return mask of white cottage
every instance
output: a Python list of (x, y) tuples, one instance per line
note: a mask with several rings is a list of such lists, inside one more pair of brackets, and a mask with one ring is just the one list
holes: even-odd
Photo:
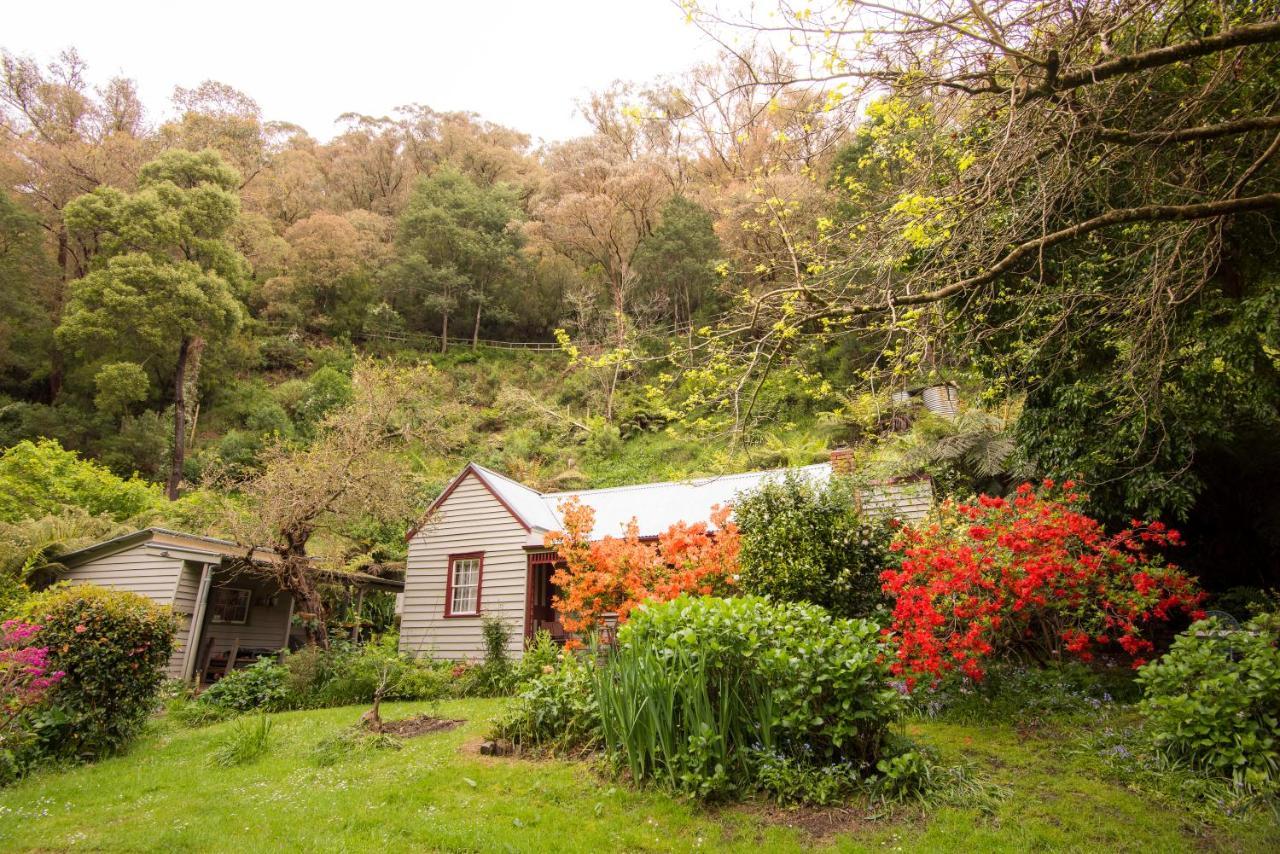
[[(74, 584), (86, 583), (136, 593), (173, 608), (181, 623), (167, 671), (171, 678), (209, 682), (232, 669), (253, 663), (258, 657), (275, 655), (288, 646), (293, 614), (293, 598), (252, 565), (277, 562), (276, 555), (259, 549), (247, 556), (245, 548), (229, 541), (159, 528), (147, 528), (89, 546), (58, 558), (63, 568), (56, 579)], [(398, 594), (404, 588), (400, 580), (348, 573), (323, 573), (329, 581)]]
[[(518, 658), (526, 640), (542, 627), (561, 639), (564, 634), (553, 605), (554, 588), (550, 580), (558, 556), (543, 545), (546, 533), (563, 528), (558, 508), (563, 500), (574, 497), (595, 511), (594, 538), (621, 535), (626, 524), (634, 517), (641, 537), (656, 537), (676, 522), (706, 522), (714, 505), (732, 504), (738, 495), (790, 471), (803, 478), (824, 482), (832, 473), (832, 463), (604, 489), (543, 493), (472, 462), (454, 479), (430, 507), (422, 524), (410, 532), (401, 625), (401, 651), (444, 659), (477, 659), (483, 657), (482, 616), (498, 616), (513, 628), (509, 653)], [(932, 504), (932, 484), (926, 477), (877, 484), (860, 492), (862, 507), (910, 522), (926, 516)]]

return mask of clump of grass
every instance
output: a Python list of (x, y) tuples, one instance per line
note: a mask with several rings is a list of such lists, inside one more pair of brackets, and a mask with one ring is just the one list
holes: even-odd
[(208, 703), (203, 703), (193, 700), (178, 699), (170, 702), (167, 709), (169, 717), (181, 726), (192, 728), (198, 728), (221, 722), (237, 715), (236, 710)]
[(321, 768), (336, 765), (339, 761), (361, 755), (367, 755), (384, 750), (400, 750), (402, 746), (401, 740), (389, 734), (372, 732), (359, 728), (349, 728), (327, 737), (316, 744), (310, 752), (310, 761)]
[(238, 720), (214, 744), (214, 749), (209, 757), (210, 763), (222, 767), (232, 767), (246, 764), (257, 760), (269, 750), (272, 725), (270, 718), (264, 714), (259, 714), (252, 717)]

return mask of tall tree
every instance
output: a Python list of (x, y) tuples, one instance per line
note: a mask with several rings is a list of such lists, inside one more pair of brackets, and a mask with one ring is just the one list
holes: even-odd
[(482, 187), (452, 166), (444, 166), (418, 184), (400, 218), (397, 245), (402, 259), (393, 275), (397, 288), (409, 294), (425, 294), (425, 302), (441, 316), (441, 350), (447, 349), (450, 316), (464, 299), (475, 308), (471, 334), (473, 346), (478, 342), (483, 313), (496, 307), (501, 283), (510, 280), (524, 236), (518, 227), (522, 214), (515, 191), (503, 183)]
[(17, 205), (7, 193), (0, 191), (0, 388), (28, 392), (36, 391), (32, 387), (49, 369), (52, 345), (52, 325), (49, 320), (48, 305), (53, 296), (51, 287), (57, 276), (44, 250), (39, 223), (35, 216)]
[[(1029, 391), (1029, 417), (1088, 373), (1097, 395), (1074, 398), (1081, 428), (1105, 412), (1108, 422), (1095, 436), (1133, 440), (1105, 452), (1118, 465), (1101, 467), (1090, 481), (1097, 486), (1149, 472), (1144, 494), (1186, 481), (1190, 423), (1174, 413), (1211, 409), (1222, 383), (1188, 384), (1188, 359), (1210, 342), (1199, 330), (1265, 316), (1271, 286), (1252, 258), (1268, 250), (1257, 238), (1274, 227), (1280, 206), (1280, 77), (1280, 7), (1274, 2), (1107, 0), (1097, 3), (945, 0), (930, 5), (852, 1), (811, 11), (780, 4), (776, 21), (732, 21), (695, 8), (693, 17), (714, 33), (757, 35), (762, 45), (787, 31), (809, 61), (798, 66), (760, 65), (749, 85), (831, 96), (821, 103), (859, 124), (858, 153), (840, 177), (844, 216), (825, 225), (801, 256), (800, 274), (756, 289), (748, 312), (721, 331), (718, 341), (738, 344), (744, 367), (761, 372), (796, 341), (856, 334), (880, 342), (878, 361), (895, 378), (918, 371), (941, 341), (975, 357), (1004, 388)], [(1257, 327), (1238, 336), (1254, 348), (1218, 364), (1271, 382), (1271, 367)], [(1097, 445), (1062, 436), (1078, 465), (1093, 464)], [(1156, 505), (1186, 511), (1188, 495), (1173, 488)]]
[(211, 150), (197, 153), (173, 149), (143, 167), (134, 194), (104, 186), (67, 204), (66, 225), (92, 248), (92, 272), (72, 284), (70, 301), (56, 335), (65, 346), (89, 360), (142, 363), (169, 380), (174, 408), (174, 443), (168, 483), (169, 498), (178, 496), (184, 463), (188, 385), (194, 386), (198, 355), (205, 344), (223, 341), (241, 320), (241, 305), (236, 296), (247, 278), (247, 264), (225, 239), (239, 214), (239, 175)]
[(694, 316), (712, 306), (717, 293), (716, 262), (721, 258), (721, 245), (714, 229), (714, 218), (709, 211), (684, 196), (673, 196), (662, 208), (660, 226), (637, 247), (636, 262), (641, 292), (666, 305), (671, 320), (677, 325), (692, 326)]

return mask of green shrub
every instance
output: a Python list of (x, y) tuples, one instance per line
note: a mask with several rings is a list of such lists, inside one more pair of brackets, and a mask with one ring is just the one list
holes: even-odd
[(755, 490), (738, 497), (733, 510), (741, 531), (740, 584), (744, 592), (768, 596), (779, 601), (806, 602), (821, 605), (834, 615), (844, 617), (864, 617), (884, 609), (879, 575), (890, 562), (889, 546), (894, 533), (890, 521), (859, 514), (856, 485), (850, 478), (836, 477), (818, 485), (790, 473), (782, 479), (767, 481)]
[(239, 712), (259, 710), (270, 711), (286, 708), (289, 704), (288, 673), (285, 668), (269, 657), (261, 657), (253, 665), (229, 672), (202, 693), (196, 702)]
[(513, 678), (515, 690), (519, 691), (536, 678), (554, 668), (561, 656), (562, 647), (556, 643), (549, 632), (544, 629), (538, 629), (531, 640), (527, 641), (524, 654), (516, 668)]
[(419, 662), (398, 652), (398, 637), (392, 633), (360, 646), (345, 642), (337, 642), (327, 651), (311, 645), (286, 656), (284, 662), (289, 707), (312, 708), (370, 703), (379, 685), (386, 682), (382, 698), (390, 700), (438, 700), (447, 694), (450, 686), (448, 676), (428, 663)]
[(135, 516), (159, 504), (161, 499), (160, 488), (136, 478), (122, 479), (96, 463), (81, 459), (76, 452), (63, 449), (56, 440), (47, 439), (36, 442), (24, 441), (0, 453), (0, 521), (14, 521), (56, 514), (68, 506), (82, 508), (92, 515), (108, 515), (119, 521)]
[(597, 745), (600, 739), (600, 721), (594, 686), (594, 666), (592, 657), (565, 652), (548, 670), (543, 670), (534, 676), (494, 724), (491, 730), (491, 737), (508, 739), (520, 747), (558, 752), (589, 749)]
[(482, 632), (486, 649), (485, 658), (481, 665), (467, 670), (457, 686), (461, 696), (476, 697), (494, 697), (509, 695), (515, 686), (515, 675), (507, 650), (510, 634), (509, 628), (505, 621), (495, 616), (485, 616), (482, 623)]
[(1246, 623), (1243, 631), (1230, 631), (1216, 619), (1197, 622), (1176, 638), (1167, 654), (1142, 668), (1138, 678), (1145, 694), (1140, 708), (1146, 717), (1146, 727), (1160, 753), (1173, 762), (1232, 780), (1237, 787), (1252, 792), (1280, 786), (1280, 614), (1263, 614)]
[(138, 733), (157, 703), (178, 624), (171, 610), (137, 594), (81, 585), (54, 588), (30, 598), (21, 608), (27, 619), (42, 625), (41, 642), (48, 645), (50, 666), (65, 673), (47, 697), (51, 716), (42, 734), (43, 750), (49, 755), (90, 759), (117, 751)]
[(653, 780), (679, 791), (710, 799), (740, 793), (759, 787), (758, 756), (771, 753), (811, 766), (850, 765), (857, 775), (870, 771), (881, 758), (888, 726), (902, 714), (906, 700), (890, 684), (876, 625), (866, 620), (834, 619), (819, 606), (772, 602), (759, 596), (726, 599), (681, 597), (664, 604), (642, 606), (619, 631), (617, 648), (595, 680), (605, 746), (626, 765), (635, 781)]
[(256, 760), (269, 751), (272, 722), (266, 714), (260, 714), (235, 721), (226, 732), (213, 742), (214, 748), (209, 757), (210, 764), (222, 767), (231, 767), (246, 764)]

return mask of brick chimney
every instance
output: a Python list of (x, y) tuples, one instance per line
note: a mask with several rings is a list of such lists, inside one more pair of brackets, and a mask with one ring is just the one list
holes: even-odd
[(851, 474), (853, 469), (853, 449), (845, 447), (830, 449), (829, 456), (829, 460), (833, 473), (846, 474)]

